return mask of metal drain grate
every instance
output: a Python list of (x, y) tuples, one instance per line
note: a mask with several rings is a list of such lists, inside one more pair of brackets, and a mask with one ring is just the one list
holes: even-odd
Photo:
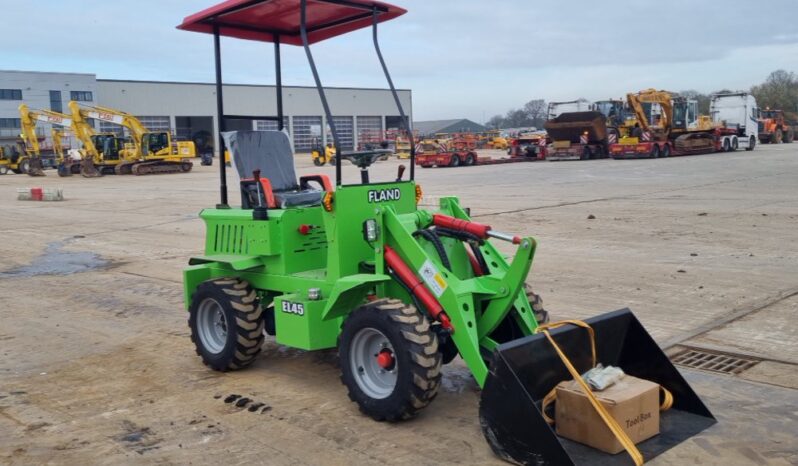
[(715, 372), (736, 375), (752, 367), (760, 362), (759, 360), (735, 355), (711, 352), (700, 350), (689, 349), (672, 357), (672, 363), (687, 367)]

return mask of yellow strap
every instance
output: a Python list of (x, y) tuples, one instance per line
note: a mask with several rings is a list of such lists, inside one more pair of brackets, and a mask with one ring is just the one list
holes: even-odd
[(570, 324), (589, 329), (595, 366), (595, 342), (594, 333), (591, 327), (585, 323), (580, 321), (563, 321), (539, 326), (536, 331), (544, 334), (552, 345), (571, 375), (578, 383), (593, 407), (610, 430), (631, 457), (636, 466), (641, 466), (644, 462), (643, 456), (628, 436), (598, 400), (584, 381), (581, 376), (571, 363), (551, 336), (548, 330), (550, 328), (555, 328)]
[(663, 400), (660, 406), (660, 411), (664, 412), (668, 410), (672, 407), (674, 401), (673, 396), (670, 391), (668, 391), (665, 387), (661, 386), (659, 387), (663, 393)]

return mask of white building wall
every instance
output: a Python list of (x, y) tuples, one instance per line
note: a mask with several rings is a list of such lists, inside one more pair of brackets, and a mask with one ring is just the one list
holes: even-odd
[[(101, 105), (124, 110), (135, 115), (169, 116), (174, 120), (178, 116), (212, 116), (214, 120), (214, 130), (219, 131), (216, 119), (216, 93), (214, 84), (98, 80)], [(397, 116), (398, 112), (390, 91), (383, 89), (329, 88), (326, 92), (330, 107), (334, 115), (351, 117), (364, 116)], [(225, 85), (223, 89), (225, 115), (276, 116), (276, 90), (274, 86), (236, 85)], [(311, 87), (284, 86), (283, 91), (284, 113), (293, 124), (293, 116), (323, 116), (323, 111), (317, 90)], [(412, 99), (410, 90), (399, 90), (400, 99), (406, 113), (412, 116)]]
[[(17, 89), (22, 91), (22, 100), (0, 100), (0, 118), (12, 118), (19, 119), (18, 106), (24, 102), (32, 109), (42, 109), (51, 110), (50, 101), (50, 91), (60, 91), (62, 110), (68, 113), (67, 103), (69, 102), (71, 91), (91, 92), (94, 100), (86, 103), (91, 104), (95, 103), (97, 98), (97, 83), (95, 75), (91, 74), (59, 73), (12, 71), (6, 71), (0, 70), (0, 89)], [(0, 128), (0, 137), (14, 137), (19, 135), (19, 131), (6, 128)], [(41, 134), (49, 134), (49, 127), (42, 126), (37, 127), (37, 131)]]
[[(139, 81), (97, 80), (94, 74), (6, 71), (0, 70), (0, 89), (21, 89), (23, 101), (0, 100), (0, 118), (19, 118), (18, 107), (23, 102), (33, 109), (50, 109), (50, 90), (61, 91), (62, 110), (67, 113), (71, 91), (87, 91), (92, 93), (93, 101), (84, 103), (111, 107), (139, 116), (168, 117), (173, 130), (177, 128), (177, 117), (212, 117), (214, 133), (218, 131), (215, 88), (214, 84)], [(385, 89), (327, 88), (327, 95), (332, 112), (336, 116), (350, 117), (356, 122), (358, 116), (381, 116), (385, 128), (385, 117), (399, 115), (390, 91)], [(229, 115), (276, 116), (276, 92), (274, 86), (238, 85), (224, 85), (225, 113)], [(323, 111), (317, 91), (314, 87), (285, 86), (283, 90), (284, 111), (292, 128), (294, 116), (323, 116)], [(412, 121), (412, 98), (410, 90), (399, 90), (399, 96), (405, 111)], [(18, 135), (18, 130), (10, 130), (6, 138)], [(49, 135), (49, 128), (41, 127), (41, 133)], [(357, 130), (355, 130), (353, 145), (357, 146)], [(326, 143), (326, 130), (322, 135)]]

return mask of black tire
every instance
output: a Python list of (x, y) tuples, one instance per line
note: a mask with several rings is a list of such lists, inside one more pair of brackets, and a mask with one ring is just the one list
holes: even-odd
[(737, 151), (739, 148), (739, 141), (737, 137), (735, 137), (733, 138), (732, 147), (732, 151)]
[(753, 136), (750, 136), (748, 148), (747, 146), (746, 151), (753, 151), (755, 147), (757, 142), (756, 137), (752, 135)]
[(461, 160), (460, 162), (460, 158), (458, 154), (452, 154), (451, 157), (450, 164), (449, 162), (449, 167), (456, 167), (460, 166)]
[(654, 144), (651, 151), (650, 156), (650, 158), (655, 158), (655, 159), (660, 157), (660, 149), (658, 145)]
[(725, 152), (730, 152), (731, 150), (731, 144), (728, 138), (724, 138), (722, 147), (722, 151)]
[(550, 316), (548, 312), (544, 309), (543, 304), (542, 298), (532, 290), (530, 286), (526, 282), (524, 286), (526, 293), (527, 298), (534, 313), (534, 316), (538, 324), (544, 324), (550, 322)]
[(666, 144), (666, 145), (663, 146), (661, 153), (661, 157), (666, 158), (670, 156), (670, 146)]
[(583, 152), (581, 156), (581, 160), (589, 160), (592, 158), (592, 154), (591, 149), (587, 146), (583, 147)]
[[(349, 398), (359, 406), (360, 411), (378, 421), (397, 421), (412, 418), (435, 398), (440, 385), (442, 357), (438, 347), (438, 340), (427, 319), (413, 306), (396, 299), (382, 299), (362, 306), (351, 313), (344, 322), (338, 344), (341, 369), (341, 380), (348, 390)], [(353, 359), (358, 358), (353, 345), (364, 331), (377, 331), (389, 341), (392, 356), (395, 360), (395, 382), (386, 397), (379, 398), (366, 394), (357, 378), (366, 377), (371, 368), (353, 367)]]
[(788, 129), (784, 135), (784, 143), (792, 143), (794, 140), (794, 132), (792, 129)]
[[(199, 285), (192, 296), (192, 303), (189, 309), (189, 325), (191, 332), (191, 339), (195, 346), (197, 354), (201, 357), (204, 364), (214, 370), (223, 372), (243, 368), (252, 363), (260, 351), (264, 337), (264, 326), (263, 311), (257, 299), (257, 295), (248, 282), (235, 278), (219, 278), (206, 281)], [(203, 303), (213, 304), (217, 303), (224, 316), (226, 334), (223, 345), (220, 350), (215, 351), (206, 344), (201, 335), (201, 315), (209, 311), (202, 311)]]
[(602, 159), (606, 158), (607, 153), (605, 147), (602, 145), (597, 145), (595, 149), (594, 158), (597, 159)]
[(323, 159), (319, 156), (315, 156), (315, 153), (313, 157), (312, 157), (314, 165), (317, 166), (321, 166), (325, 165), (325, 163)]
[(30, 168), (30, 159), (26, 157), (20, 160), (18, 165), (19, 169), (19, 172), (23, 174), (27, 174), (29, 172)]
[(473, 154), (472, 153), (468, 153), (465, 159), (464, 164), (466, 166), (472, 166), (475, 162), (475, 158)]
[(770, 142), (772, 144), (778, 144), (782, 143), (783, 139), (783, 133), (781, 129), (776, 129), (774, 133), (771, 135)]
[(9, 171), (9, 169), (7, 165), (5, 164), (0, 164), (0, 175), (6, 175)]

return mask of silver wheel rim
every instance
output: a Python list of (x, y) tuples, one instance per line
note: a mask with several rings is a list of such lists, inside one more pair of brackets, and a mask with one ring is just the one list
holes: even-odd
[[(368, 396), (375, 399), (384, 399), (391, 395), (397, 383), (397, 377), (398, 361), (396, 361), (394, 349), (385, 335), (374, 328), (364, 328), (357, 332), (351, 342), (349, 356), (349, 362), (356, 382), (361, 390)], [(385, 369), (379, 365), (377, 357), (381, 351), (391, 351), (394, 358), (393, 368)]]
[(210, 353), (217, 354), (223, 350), (226, 344), (228, 327), (222, 307), (216, 300), (207, 297), (200, 305), (198, 309), (197, 322), (197, 328), (200, 339), (203, 345)]

